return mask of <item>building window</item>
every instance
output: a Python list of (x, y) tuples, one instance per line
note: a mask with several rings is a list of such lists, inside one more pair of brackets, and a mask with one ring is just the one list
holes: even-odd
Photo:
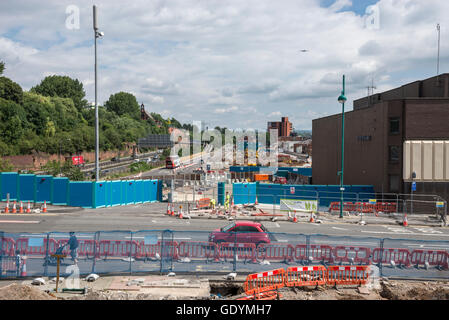
[(390, 118), (390, 134), (399, 134), (400, 126), (400, 119), (398, 118)]
[(400, 178), (399, 175), (390, 175), (389, 178), (389, 186), (390, 192), (399, 192), (399, 182)]
[(389, 146), (389, 162), (399, 162), (400, 152), (400, 147), (398, 146)]

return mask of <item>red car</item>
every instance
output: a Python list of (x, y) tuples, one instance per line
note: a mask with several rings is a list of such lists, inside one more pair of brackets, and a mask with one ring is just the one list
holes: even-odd
[(209, 236), (209, 242), (219, 243), (224, 242), (252, 243), (258, 245), (262, 243), (269, 243), (276, 240), (273, 235), (269, 233), (269, 232), (261, 223), (249, 221), (235, 221), (222, 228), (214, 230)]

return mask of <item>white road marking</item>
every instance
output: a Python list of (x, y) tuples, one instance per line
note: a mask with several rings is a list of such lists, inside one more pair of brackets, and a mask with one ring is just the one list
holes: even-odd
[(336, 227), (332, 227), (333, 229), (347, 231), (348, 229)]
[[(449, 237), (449, 234), (435, 234), (417, 233), (410, 232), (408, 233), (403, 233), (405, 236), (405, 234), (409, 235), (413, 235), (424, 236), (422, 235), (429, 236), (440, 236)], [(359, 231), (362, 232), (366, 233), (383, 234), (393, 234), (397, 235), (399, 233), (397, 232), (391, 232), (373, 231)]]
[(443, 232), (436, 230), (433, 229), (428, 227), (420, 228), (415, 227), (413, 228), (424, 233), (433, 233), (442, 234)]
[(33, 224), (40, 223), (40, 221), (33, 221), (17, 220), (0, 220), (0, 223), (14, 223), (21, 224), (19, 223), (29, 224)]

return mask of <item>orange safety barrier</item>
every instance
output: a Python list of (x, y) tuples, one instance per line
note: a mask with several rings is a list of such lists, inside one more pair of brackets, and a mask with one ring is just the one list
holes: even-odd
[(144, 241), (139, 241), (141, 242), (138, 242), (137, 250), (135, 256), (135, 258), (140, 259), (156, 258), (156, 254), (160, 254), (160, 241), (159, 241), (155, 244), (145, 244)]
[(443, 268), (448, 269), (448, 252), (441, 250), (430, 250), (416, 249), (412, 251), (411, 256), (410, 262), (417, 267), (421, 265), (426, 265), (426, 262), (430, 266), (435, 266), (439, 268)]
[(319, 261), (322, 263), (334, 263), (334, 251), (332, 246), (326, 245), (309, 245), (309, 251), (307, 255), (307, 245), (295, 245), (295, 260), (301, 262), (306, 262)]
[(11, 256), (15, 255), (15, 242), (13, 238), (3, 238), (1, 239), (2, 245), (2, 253), (0, 253), (0, 255), (7, 256)]
[(179, 243), (178, 248), (178, 255), (180, 258), (185, 257), (191, 258), (208, 259), (213, 259), (217, 258), (219, 252), (217, 244), (212, 242), (190, 241), (184, 241)]
[[(18, 238), (16, 241), (15, 246), (15, 250), (18, 250), (20, 255), (28, 255), (45, 256), (47, 252), (47, 238), (43, 239), (43, 245), (41, 246), (29, 246), (28, 244), (29, 238)], [(54, 239), (49, 239), (48, 244), (48, 254), (50, 255), (55, 253), (57, 248), (57, 241)]]
[(360, 285), (368, 283), (369, 271), (369, 266), (329, 266), (327, 270), (327, 279), (325, 283), (335, 285)]
[(264, 292), (256, 294), (243, 297), (236, 299), (237, 300), (275, 300), (283, 297), (282, 294), (276, 291), (267, 291), (269, 292)]
[(291, 287), (304, 286), (312, 286), (323, 285), (326, 283), (327, 275), (327, 269), (323, 266), (301, 266), (299, 267), (290, 267), (286, 269), (285, 276), (285, 286)]
[[(81, 256), (86, 256), (88, 259), (90, 255), (92, 258), (96, 255), (98, 258), (99, 254), (98, 242), (92, 239), (79, 239), (78, 242), (78, 255)], [(60, 246), (64, 245), (68, 243), (68, 239), (60, 239), (58, 242), (58, 246)], [(70, 249), (68, 246), (63, 249), (63, 254), (68, 255), (70, 254)]]
[(393, 263), (398, 265), (407, 267), (410, 266), (410, 253), (408, 249), (398, 248), (374, 248), (372, 254), (372, 259), (373, 263), (378, 264), (382, 263), (383, 264), (389, 264)]
[[(354, 202), (356, 203), (348, 202), (344, 202), (343, 209), (345, 211), (352, 212), (375, 213), (382, 212), (386, 213), (390, 213), (397, 212), (397, 204), (395, 203), (383, 202), (379, 202), (374, 204), (363, 202)], [(329, 212), (334, 211), (340, 211), (340, 202), (331, 202), (329, 209)]]
[(358, 263), (363, 264), (370, 264), (370, 249), (366, 247), (350, 246), (336, 246), (334, 249), (334, 262)]
[(288, 262), (289, 261), (293, 261), (294, 257), (294, 248), (292, 245), (283, 243), (271, 243), (267, 244), (262, 242), (257, 248), (257, 253), (256, 257), (260, 260), (271, 260)]
[(209, 208), (210, 206), (210, 198), (203, 198), (197, 201), (197, 207), (198, 209), (203, 208)]
[(218, 257), (225, 260), (234, 258), (235, 254), (238, 260), (243, 259), (246, 264), (247, 259), (252, 262), (256, 262), (256, 247), (254, 243), (240, 243), (228, 242), (220, 243), (218, 248), (219, 252)]
[(128, 257), (134, 254), (138, 251), (137, 249), (138, 245), (137, 241), (123, 240), (101, 240), (98, 245), (99, 250), (97, 256), (100, 258), (106, 259), (109, 257)]
[(249, 295), (259, 294), (265, 292), (276, 290), (284, 286), (284, 274), (285, 272), (283, 268), (279, 269), (275, 269), (275, 270), (258, 273), (248, 275), (244, 284), (244, 289), (246, 294)]

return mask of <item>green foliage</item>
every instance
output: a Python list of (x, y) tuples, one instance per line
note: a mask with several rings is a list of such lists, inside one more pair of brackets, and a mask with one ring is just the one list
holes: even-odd
[(5, 160), (0, 158), (0, 172), (9, 172), (13, 171), (14, 167), (13, 166), (9, 161), (10, 160)]
[(5, 65), (3, 61), (0, 61), (0, 75), (3, 74), (5, 67)]
[(15, 103), (22, 104), (23, 94), (22, 88), (19, 85), (8, 78), (4, 77), (0, 77), (0, 98), (2, 98), (6, 100), (14, 101)]
[(135, 163), (134, 163), (130, 165), (130, 169), (131, 173), (142, 172), (151, 170), (152, 167), (148, 164), (145, 162), (141, 162), (143, 161)]
[(128, 115), (133, 119), (138, 120), (140, 119), (140, 108), (136, 98), (133, 94), (125, 92), (120, 92), (110, 96), (109, 100), (105, 104), (106, 109), (115, 113), (119, 116)]
[(70, 161), (66, 161), (62, 164), (58, 161), (54, 160), (41, 167), (41, 171), (42, 170), (47, 174), (55, 176), (62, 174), (62, 176), (68, 177), (71, 181), (80, 181), (84, 180), (84, 176), (79, 167), (74, 166)]
[(67, 76), (62, 76), (54, 75), (52, 76), (48, 76), (38, 85), (32, 88), (31, 92), (37, 93), (44, 96), (55, 97), (67, 98), (71, 98), (76, 108), (80, 110), (87, 106), (87, 100), (84, 99), (85, 93), (82, 83), (76, 79), (73, 79)]

